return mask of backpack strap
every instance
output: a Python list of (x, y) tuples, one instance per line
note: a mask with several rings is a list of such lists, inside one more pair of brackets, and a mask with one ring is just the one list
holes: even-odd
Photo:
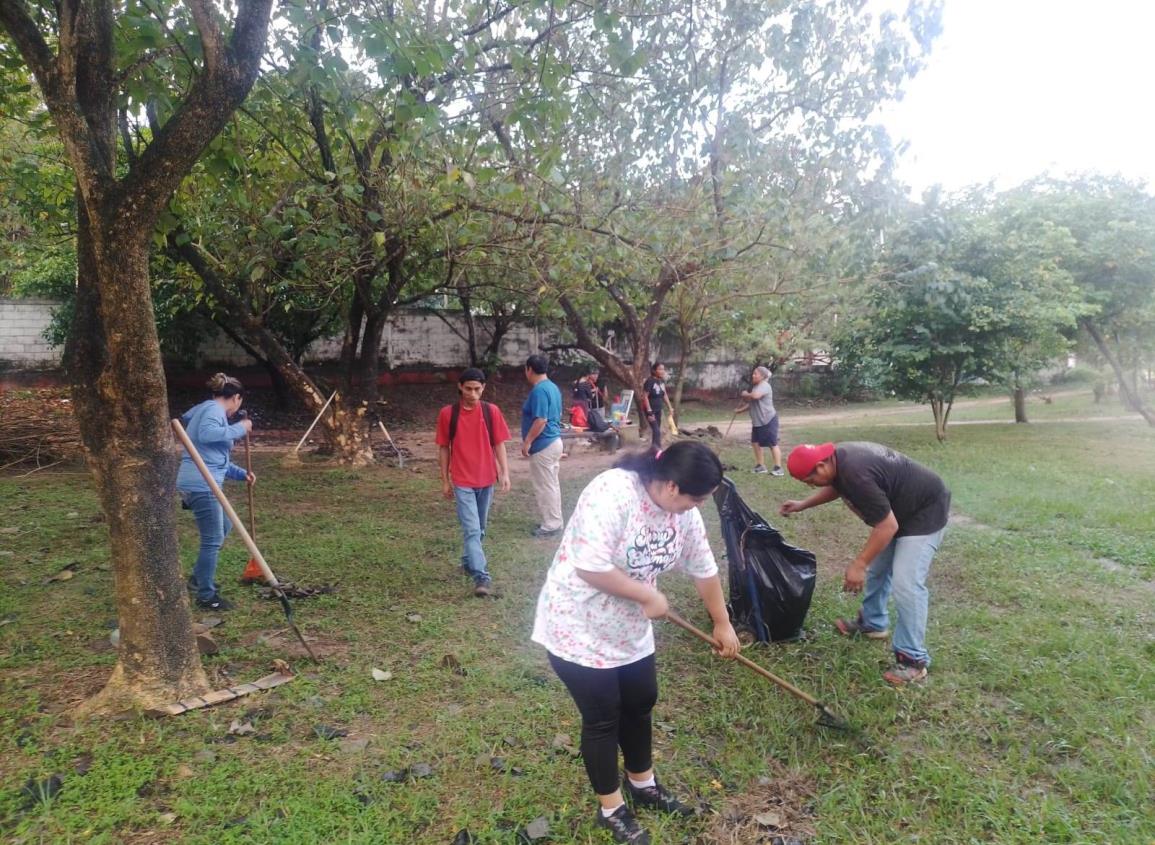
[(460, 415), (460, 402), (455, 402), (452, 406), (448, 434), (449, 445), (451, 449), (456, 435), (457, 428)]
[[(452, 407), (449, 425), (448, 437), (450, 449), (456, 436), (457, 427), (460, 415), (460, 402), (455, 402)], [(492, 404), (482, 400), (482, 405), (483, 417), (490, 440), (491, 446), (495, 445), (494, 440), (492, 416)]]
[(492, 404), (484, 401), (482, 401), (483, 417), (489, 437), (491, 447), (495, 445), (494, 440), (492, 416)]

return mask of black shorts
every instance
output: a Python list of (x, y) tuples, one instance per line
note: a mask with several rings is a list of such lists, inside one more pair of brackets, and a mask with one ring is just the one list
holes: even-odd
[(769, 423), (761, 426), (753, 426), (751, 434), (751, 442), (764, 447), (773, 447), (779, 445), (779, 418), (776, 414)]

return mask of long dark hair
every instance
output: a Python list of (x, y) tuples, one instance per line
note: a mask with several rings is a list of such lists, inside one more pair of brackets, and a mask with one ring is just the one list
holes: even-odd
[(637, 473), (644, 483), (654, 480), (674, 482), (683, 494), (695, 497), (705, 496), (712, 492), (722, 480), (723, 468), (718, 456), (704, 444), (694, 441), (679, 441), (665, 449), (624, 455), (614, 466)]

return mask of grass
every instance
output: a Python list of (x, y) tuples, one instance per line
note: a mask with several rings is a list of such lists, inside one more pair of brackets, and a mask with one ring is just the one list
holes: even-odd
[[(70, 725), (61, 711), (98, 688), (115, 660), (106, 638), (115, 616), (104, 528), (86, 475), (48, 472), (0, 479), (0, 526), (18, 529), (0, 538), (0, 663), (0, 835), (15, 843), (448, 843), (465, 827), (484, 843), (514, 843), (514, 828), (547, 816), (555, 843), (601, 843), (580, 761), (554, 745), (557, 734), (579, 737), (573, 705), (529, 636), (534, 600), (553, 546), (525, 536), (533, 521), (527, 478), (496, 506), (488, 544), (502, 599), (475, 601), (455, 567), (459, 541), (451, 508), (439, 500), (433, 464), (351, 471), (310, 464), (291, 470), (258, 453), (261, 548), (282, 577), (309, 584), (340, 581), (337, 594), (298, 603), (298, 620), (327, 655), (319, 667), (296, 661), (299, 677), (276, 691), (166, 720)], [(659, 624), (658, 765), (665, 781), (717, 811), (687, 824), (650, 818), (656, 843), (769, 841), (751, 815), (778, 811), (786, 828), (821, 843), (1150, 843), (1155, 836), (1155, 676), (1155, 439), (1142, 423), (1095, 420), (1079, 424), (957, 426), (942, 446), (922, 427), (830, 423), (823, 428), (785, 429), (788, 440), (871, 439), (891, 444), (936, 468), (949, 481), (958, 515), (934, 567), (930, 643), (935, 660), (928, 684), (895, 692), (878, 679), (887, 657), (886, 644), (838, 640), (827, 623), (856, 605), (838, 591), (840, 571), (865, 539), (865, 529), (835, 504), (785, 520), (773, 516), (780, 500), (806, 492), (791, 480), (734, 474), (747, 502), (820, 557), (820, 576), (804, 642), (749, 650), (748, 655), (818, 696), (863, 729), (860, 737), (815, 729), (813, 711), (740, 667), (715, 660), (688, 635)], [(258, 677), (289, 650), (278, 606), (232, 587), (240, 605), (216, 631), (223, 653), (204, 662), (217, 687)], [(667, 575), (672, 604), (700, 624), (704, 619), (691, 585)], [(20, 789), (55, 773), (63, 779), (59, 796), (31, 802)], [(370, 743), (360, 751), (315, 736), (318, 724), (339, 727)], [(567, 511), (594, 469), (563, 466)], [(433, 775), (389, 784), (381, 776), (421, 762)], [(196, 551), (192, 520), (179, 515), (185, 570)], [(230, 539), (221, 572), (237, 574), (248, 555)], [(735, 442), (722, 452), (726, 462), (746, 467), (749, 451)], [(252, 722), (254, 735), (229, 737), (232, 720)], [(71, 562), (80, 565), (70, 581), (44, 582)], [(371, 668), (392, 671), (391, 681), (373, 681)], [(716, 513), (706, 507), (707, 524), (717, 538)]]

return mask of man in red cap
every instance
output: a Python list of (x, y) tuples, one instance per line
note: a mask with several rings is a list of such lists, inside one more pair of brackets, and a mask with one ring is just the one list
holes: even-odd
[(873, 528), (863, 549), (845, 571), (844, 590), (855, 593), (865, 591), (857, 620), (838, 619), (834, 625), (842, 635), (884, 640), (888, 634), (888, 600), (893, 593), (897, 609), (893, 644), (897, 665), (884, 673), (884, 679), (897, 686), (924, 679), (931, 659), (925, 645), (929, 593), (925, 582), (934, 556), (940, 545), (949, 516), (950, 492), (938, 475), (908, 457), (885, 446), (867, 442), (797, 446), (789, 455), (786, 466), (793, 477), (818, 489), (806, 499), (786, 501), (779, 509), (783, 517), (842, 498), (851, 510)]

